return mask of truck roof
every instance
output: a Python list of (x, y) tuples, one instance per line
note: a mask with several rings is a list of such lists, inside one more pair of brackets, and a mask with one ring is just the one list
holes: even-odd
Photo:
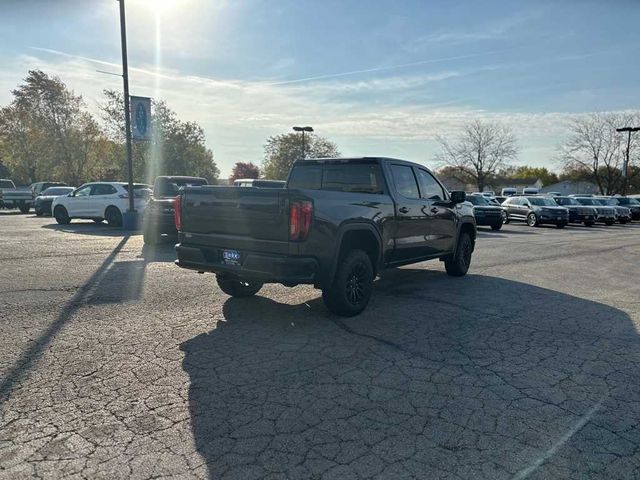
[(429, 167), (418, 163), (400, 159), (389, 157), (369, 157), (365, 156), (363, 157), (329, 157), (313, 158), (295, 161), (293, 165), (299, 165), (307, 163), (314, 163), (318, 164), (323, 163), (328, 163), (373, 162), (380, 163), (389, 161), (424, 168), (430, 171)]

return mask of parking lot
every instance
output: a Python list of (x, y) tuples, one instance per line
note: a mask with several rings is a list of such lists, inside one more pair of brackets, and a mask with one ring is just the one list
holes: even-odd
[(461, 278), (447, 277), (440, 262), (429, 262), (384, 272), (376, 284), (373, 300), (363, 315), (347, 319), (328, 314), (316, 289), (267, 285), (256, 298), (230, 299), (218, 289), (213, 277), (176, 268), (172, 246), (143, 248), (142, 237), (91, 222), (57, 225), (52, 219), (2, 211), (0, 221), (0, 478), (42, 477), (113, 478), (189, 477), (232, 478), (515, 478), (638, 478), (640, 474), (640, 224), (606, 227), (533, 228), (511, 223), (498, 232), (481, 228), (469, 275)]

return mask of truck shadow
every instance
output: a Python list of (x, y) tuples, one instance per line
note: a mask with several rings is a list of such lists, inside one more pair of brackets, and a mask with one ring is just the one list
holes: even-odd
[(379, 475), (383, 478), (478, 478), (524, 478), (535, 472), (545, 478), (604, 476), (609, 470), (638, 462), (640, 409), (640, 341), (629, 315), (607, 305), (518, 282), (481, 275), (453, 279), (439, 272), (417, 269), (399, 269), (388, 272), (377, 282), (370, 308), (356, 318), (338, 318), (327, 312), (319, 298), (296, 305), (281, 304), (267, 298), (228, 299), (223, 306), (224, 321), (219, 321), (214, 329), (182, 343), (183, 368), (189, 377), (189, 407), (196, 448), (207, 464), (209, 477), (259, 478), (270, 474), (299, 478), (367, 478)]

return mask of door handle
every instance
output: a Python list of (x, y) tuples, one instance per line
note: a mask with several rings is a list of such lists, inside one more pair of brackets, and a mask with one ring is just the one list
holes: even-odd
[(399, 212), (404, 213), (405, 213), (405, 214), (409, 212), (409, 208), (405, 207), (401, 207), (397, 210), (399, 210)]

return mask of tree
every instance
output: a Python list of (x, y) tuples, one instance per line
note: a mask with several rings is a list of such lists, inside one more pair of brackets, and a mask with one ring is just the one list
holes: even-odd
[[(609, 195), (620, 191), (623, 185), (622, 168), (626, 151), (626, 135), (616, 132), (616, 128), (637, 124), (640, 120), (640, 115), (627, 113), (594, 113), (575, 120), (571, 124), (569, 137), (562, 149), (562, 155), (565, 169), (589, 172), (589, 179), (596, 184), (603, 195)], [(640, 151), (640, 145), (638, 139), (632, 136), (630, 151), (630, 168), (638, 164), (638, 158)], [(630, 174), (636, 175), (637, 169), (629, 168)]]
[(559, 180), (557, 173), (552, 172), (545, 167), (535, 167), (526, 165), (522, 165), (501, 170), (500, 173), (505, 179), (515, 178), (526, 179), (531, 179), (532, 183), (539, 179), (542, 181), (543, 185), (550, 185), (558, 182)]
[[(212, 152), (205, 145), (204, 130), (195, 122), (183, 121), (178, 118), (176, 113), (162, 100), (152, 100), (152, 140), (148, 142), (134, 142), (133, 147), (134, 178), (144, 178), (150, 183), (157, 175), (184, 175), (203, 176), (214, 184), (219, 176), (219, 170), (214, 160)], [(104, 90), (106, 101), (101, 107), (102, 117), (107, 134), (118, 146), (118, 151), (113, 152), (121, 159), (117, 162), (120, 178), (126, 176), (124, 105), (122, 93), (112, 90)]]
[[(297, 160), (302, 158), (302, 139), (300, 134), (294, 133), (289, 133), (269, 137), (264, 147), (265, 153), (262, 169), (266, 178), (279, 180), (285, 179), (293, 163)], [(314, 134), (307, 134), (305, 137), (305, 153), (304, 158), (334, 157), (340, 156), (337, 145), (325, 138)]]
[(63, 82), (57, 77), (50, 76), (39, 70), (30, 70), (21, 86), (12, 91), (14, 98), (11, 104), (0, 110), (0, 135), (3, 151), (2, 155), (18, 180), (25, 183), (33, 182), (41, 179), (52, 180), (63, 180), (71, 184), (79, 184), (89, 176), (87, 169), (87, 161), (102, 133), (94, 120), (87, 111), (82, 97), (69, 90)]
[(444, 166), (449, 166), (472, 179), (476, 184), (479, 191), (483, 191), (488, 182), (498, 171), (510, 161), (516, 158), (518, 150), (517, 143), (514, 135), (510, 129), (497, 123), (475, 120), (464, 126), (460, 137), (452, 142), (440, 136), (436, 137), (442, 151), (435, 158)]
[(233, 167), (231, 176), (229, 178), (229, 182), (232, 183), (237, 179), (258, 179), (260, 172), (258, 166), (252, 163), (237, 162)]

